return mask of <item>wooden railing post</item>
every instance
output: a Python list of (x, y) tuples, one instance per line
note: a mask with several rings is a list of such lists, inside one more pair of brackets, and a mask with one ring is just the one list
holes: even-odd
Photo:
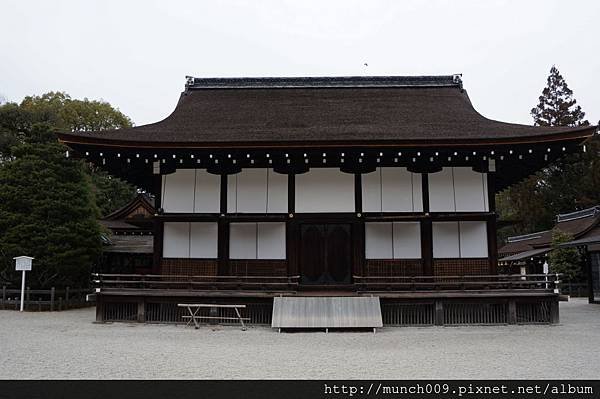
[(436, 300), (435, 303), (435, 325), (439, 325), (440, 326), (444, 325), (444, 315), (443, 302), (440, 300)]
[(516, 301), (514, 299), (510, 299), (508, 303), (508, 324), (517, 324), (517, 322)]
[(55, 292), (55, 287), (51, 287), (50, 302), (50, 311), (54, 311)]

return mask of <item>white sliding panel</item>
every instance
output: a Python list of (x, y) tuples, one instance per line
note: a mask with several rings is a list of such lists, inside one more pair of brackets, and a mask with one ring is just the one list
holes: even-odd
[(413, 200), (412, 173), (408, 172), (405, 168), (386, 167), (380, 168), (381, 172), (382, 196), (382, 212), (413, 212)]
[(295, 200), (296, 212), (300, 213), (307, 212), (355, 212), (354, 191), (354, 175), (342, 172), (336, 168), (314, 168), (307, 173), (296, 175)]
[(220, 181), (221, 177), (218, 175), (208, 173), (205, 169), (196, 169), (196, 176), (195, 197), (194, 206), (194, 213), (220, 213)]
[(456, 203), (456, 212), (467, 211), (487, 211), (487, 184), (484, 185), (484, 181), (487, 180), (487, 174), (475, 172), (471, 167), (454, 167), (454, 192)]
[(265, 213), (267, 205), (267, 169), (263, 168), (257, 169), (245, 169), (237, 174), (237, 212), (242, 213)]
[(432, 222), (433, 244), (433, 258), (460, 258), (459, 237), (459, 229), (458, 222)]
[(162, 176), (162, 207), (166, 213), (194, 213), (194, 201), (195, 169), (177, 169), (174, 173)]
[(488, 256), (487, 226), (485, 221), (460, 221), (460, 254), (462, 258), (484, 258)]
[(455, 211), (456, 207), (455, 206), (453, 182), (453, 171), (451, 167), (442, 168), (442, 171), (434, 173), (428, 174), (429, 190), (430, 211), (434, 212)]
[(393, 222), (393, 257), (396, 259), (417, 259), (421, 258), (421, 237), (420, 222)]
[(419, 173), (411, 173), (413, 193), (413, 203), (414, 205), (413, 212), (423, 212), (423, 202), (422, 179), (422, 175)]
[(363, 212), (382, 212), (381, 191), (381, 177), (379, 168), (372, 172), (361, 175), (362, 197), (362, 208)]
[(254, 169), (243, 169), (240, 173), (228, 176), (228, 184), (227, 209), (228, 213), (286, 213), (288, 204), (287, 185), (287, 175), (275, 173), (274, 171), (264, 168), (258, 168)]
[(230, 248), (229, 259), (257, 259), (257, 223), (230, 223)]
[(163, 239), (163, 258), (190, 258), (190, 224), (186, 222), (164, 222)]
[(366, 259), (392, 259), (393, 257), (392, 223), (368, 222), (365, 225), (365, 255)]
[(257, 246), (258, 250), (257, 257), (259, 259), (286, 259), (286, 227), (285, 223), (258, 223), (258, 235), (257, 239), (258, 241)]
[(277, 173), (272, 170), (268, 170), (268, 196), (267, 213), (287, 213), (288, 209), (288, 175)]
[(217, 258), (218, 223), (213, 222), (192, 222), (190, 225), (190, 258)]

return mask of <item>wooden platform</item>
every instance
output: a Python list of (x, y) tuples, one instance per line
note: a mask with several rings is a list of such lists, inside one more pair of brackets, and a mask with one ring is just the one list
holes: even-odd
[(378, 297), (345, 296), (341, 297), (308, 297), (275, 297), (273, 301), (273, 309), (271, 327), (280, 329), (287, 328), (376, 328), (383, 326), (380, 303)]

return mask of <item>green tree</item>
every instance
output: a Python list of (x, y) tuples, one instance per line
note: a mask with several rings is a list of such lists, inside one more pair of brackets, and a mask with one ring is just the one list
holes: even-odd
[[(12, 103), (6, 103), (0, 106), (0, 163), (14, 156), (13, 149), (20, 143), (24, 143), (34, 127), (40, 124), (48, 126), (54, 131), (88, 131), (124, 128), (131, 127), (132, 123), (129, 118), (106, 102), (98, 101), (72, 99), (69, 95), (63, 92), (51, 92), (38, 96), (26, 96), (20, 104)], [(100, 171), (89, 163), (85, 172), (90, 176), (98, 207), (103, 215), (107, 214), (122, 206), (130, 200), (136, 193), (135, 187), (121, 180)]]
[(581, 108), (573, 97), (573, 93), (556, 67), (552, 66), (550, 73), (547, 79), (547, 86), (543, 89), (542, 94), (539, 98), (539, 102), (537, 106), (531, 110), (531, 114), (534, 120), (535, 125), (542, 126), (588, 126), (589, 122), (584, 119), (585, 115)]
[[(514, 225), (501, 231), (500, 238), (513, 234), (522, 234), (551, 228), (556, 214), (568, 212), (588, 206), (594, 205), (594, 201), (600, 200), (600, 195), (594, 186), (586, 186), (590, 182), (598, 181), (599, 167), (597, 138), (595, 143), (585, 154), (576, 154), (562, 158), (521, 182), (508, 188), (497, 196), (498, 211), (502, 219), (519, 221)], [(530, 111), (536, 126), (588, 126), (589, 122), (584, 119), (585, 114), (574, 98), (571, 90), (557, 68), (553, 65), (547, 80), (547, 85), (543, 90), (537, 106)]]
[(66, 147), (58, 143), (48, 126), (34, 125), (23, 142), (13, 148), (14, 158), (0, 167), (0, 281), (16, 283), (21, 279), (14, 270), (13, 257), (21, 255), (35, 256), (33, 271), (29, 273), (29, 282), (32, 287), (46, 288), (52, 286), (87, 286), (91, 267), (101, 252), (100, 228), (97, 222), (98, 212), (91, 189), (90, 179), (84, 164), (80, 161), (65, 157)]
[(576, 248), (562, 248), (558, 245), (573, 240), (573, 236), (558, 229), (554, 229), (552, 232), (552, 250), (549, 255), (549, 267), (551, 273), (560, 273), (564, 275), (564, 279), (568, 281), (576, 281), (580, 280), (582, 276), (581, 259), (579, 252)]

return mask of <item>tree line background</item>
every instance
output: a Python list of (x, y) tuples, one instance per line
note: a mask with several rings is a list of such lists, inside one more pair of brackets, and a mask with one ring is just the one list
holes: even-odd
[[(0, 105), (0, 284), (18, 284), (20, 277), (14, 270), (13, 256), (26, 255), (35, 257), (34, 264), (29, 280), (33, 288), (88, 286), (90, 269), (98, 259), (102, 249), (100, 237), (102, 229), (97, 219), (125, 205), (136, 193), (136, 188), (79, 159), (68, 158), (64, 155), (68, 149), (57, 141), (54, 131), (93, 131), (131, 127), (133, 123), (128, 117), (106, 102), (74, 99), (64, 92), (50, 92), (39, 96), (28, 96), (20, 103), (6, 102)], [(551, 229), (555, 222), (555, 215), (585, 208), (600, 204), (600, 143), (597, 135), (586, 144), (587, 151), (567, 156), (497, 195), (497, 209), (501, 220), (513, 222), (498, 232), (501, 243), (507, 236)], [(582, 109), (577, 104), (572, 92), (556, 67), (552, 67), (538, 103), (531, 111), (534, 124), (542, 126), (589, 126)], [(563, 253), (555, 261), (556, 267), (567, 270), (572, 266), (577, 252)], [(569, 240), (570, 236), (557, 232), (557, 241)], [(572, 272), (570, 278), (576, 278), (578, 272)]]

